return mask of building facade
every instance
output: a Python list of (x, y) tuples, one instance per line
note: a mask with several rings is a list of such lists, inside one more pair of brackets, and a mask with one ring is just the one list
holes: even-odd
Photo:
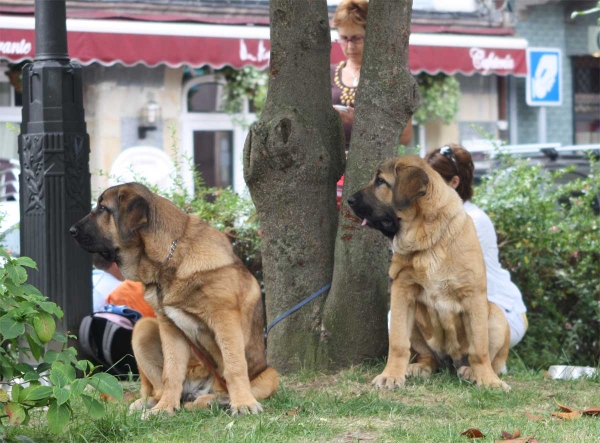
[[(248, 65), (263, 69), (269, 64), (268, 0), (172, 0), (168, 2), (156, 0), (114, 2), (80, 0), (69, 2), (68, 13), (69, 49), (71, 57), (84, 65), (86, 119), (91, 143), (92, 190), (96, 192), (110, 183), (110, 170), (118, 165), (121, 153), (135, 147), (155, 148), (170, 155), (189, 158), (210, 186), (232, 186), (238, 192), (243, 191), (242, 153), (247, 125), (255, 116), (246, 102), (238, 116), (222, 112), (223, 80), (214, 76), (214, 70), (225, 65), (241, 68)], [(511, 143), (534, 143), (537, 132), (537, 110), (529, 108), (524, 102), (525, 52), (527, 46), (554, 46), (563, 49), (564, 65), (572, 67), (575, 62), (578, 77), (590, 79), (589, 86), (577, 83), (583, 92), (570, 93), (574, 84), (572, 68), (564, 77), (565, 91), (563, 105), (548, 111), (548, 141), (555, 140), (563, 144), (595, 140), (598, 132), (589, 134), (589, 100), (593, 102), (597, 84), (587, 66), (600, 60), (585, 54), (586, 37), (592, 18), (579, 18), (576, 24), (566, 21), (570, 8), (560, 1), (524, 0), (507, 1), (485, 0), (414, 0), (409, 64), (414, 75), (444, 73), (458, 78), (462, 96), (456, 121), (448, 126), (438, 121), (422, 122), (416, 130), (413, 143), (431, 150), (449, 142), (460, 142), (473, 149), (487, 142), (478, 127), (493, 138)], [(0, 76), (0, 158), (17, 158), (17, 134), (3, 123), (8, 122), (17, 126), (20, 121), (20, 96), (15, 73), (33, 56), (33, 0), (0, 0), (0, 71), (8, 73)], [(335, 42), (332, 46), (332, 63), (341, 60), (343, 54)], [(153, 124), (143, 122), (154, 105), (159, 111)], [(328, 1), (332, 14), (338, 1)]]

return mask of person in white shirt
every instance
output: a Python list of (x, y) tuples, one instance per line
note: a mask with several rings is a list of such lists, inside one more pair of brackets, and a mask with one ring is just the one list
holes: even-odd
[(474, 166), (471, 155), (467, 150), (456, 144), (450, 144), (427, 154), (425, 158), (430, 166), (440, 174), (451, 187), (455, 189), (463, 201), (466, 212), (473, 219), (484, 256), (487, 278), (487, 292), (488, 300), (499, 306), (505, 314), (509, 324), (511, 333), (510, 346), (513, 347), (521, 341), (528, 326), (526, 314), (526, 308), (520, 290), (511, 280), (509, 272), (501, 267), (499, 260), (499, 253), (496, 233), (492, 222), (486, 213), (470, 201), (473, 195), (473, 178)]
[(94, 253), (92, 257), (92, 263), (94, 267), (92, 274), (93, 290), (93, 312), (103, 311), (101, 310), (106, 303), (106, 299), (111, 292), (125, 280), (117, 265), (114, 263), (106, 261), (100, 254)]

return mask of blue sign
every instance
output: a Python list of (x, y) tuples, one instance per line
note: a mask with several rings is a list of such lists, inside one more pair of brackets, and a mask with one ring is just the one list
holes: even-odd
[(529, 106), (560, 106), (562, 103), (562, 57), (561, 50), (557, 48), (527, 48), (527, 60), (528, 72), (526, 86), (526, 101)]

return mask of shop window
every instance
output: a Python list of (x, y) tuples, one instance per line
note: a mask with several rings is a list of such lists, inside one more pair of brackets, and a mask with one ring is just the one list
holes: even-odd
[(499, 138), (499, 127), (501, 98), (499, 88), (498, 76), (494, 75), (485, 76), (476, 74), (472, 76), (457, 75), (460, 84), (461, 94), (458, 117), (459, 136), (461, 143), (486, 139), (490, 136), (495, 139)]
[(572, 61), (573, 65), (574, 117), (575, 144), (593, 144), (600, 143), (600, 60), (592, 56), (584, 56), (582, 57), (573, 57)]
[[(21, 118), (21, 93), (13, 85), (10, 80), (14, 77), (11, 72), (9, 64), (0, 62), (0, 161), (5, 160), (18, 160), (18, 128)], [(0, 170), (4, 168), (0, 164)]]
[(217, 82), (208, 82), (195, 85), (189, 89), (187, 100), (188, 112), (222, 112), (223, 96), (222, 84)]

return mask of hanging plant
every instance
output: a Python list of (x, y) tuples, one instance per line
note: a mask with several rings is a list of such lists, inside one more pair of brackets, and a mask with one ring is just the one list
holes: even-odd
[(259, 116), (264, 106), (266, 98), (268, 86), (268, 75), (266, 71), (262, 71), (250, 66), (237, 70), (229, 66), (217, 71), (217, 75), (221, 75), (226, 81), (224, 88), (224, 111), (230, 114), (238, 113), (242, 111), (244, 100), (248, 99), (250, 103), (250, 111), (255, 113)]
[(445, 124), (449, 124), (454, 121), (457, 114), (461, 95), (460, 92), (460, 85), (457, 79), (442, 73), (434, 75), (430, 75), (426, 73), (420, 73), (416, 78), (419, 88), (421, 96), (421, 102), (418, 109), (413, 116), (414, 120), (420, 123), (425, 123), (429, 121), (440, 120)]
[(18, 93), (22, 93), (22, 69), (27, 62), (22, 62), (18, 64), (9, 64), (9, 70), (5, 71), (5, 75), (9, 78), (9, 82)]

